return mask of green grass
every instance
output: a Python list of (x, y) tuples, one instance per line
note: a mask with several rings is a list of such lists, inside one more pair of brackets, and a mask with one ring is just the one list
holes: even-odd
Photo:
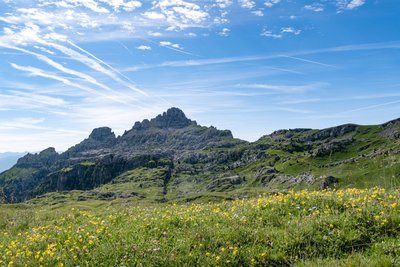
[[(286, 194), (263, 195), (257, 198), (243, 199), (232, 201), (215, 201), (212, 196), (218, 197), (218, 193), (210, 193), (209, 204), (203, 199), (201, 203), (169, 203), (151, 204), (131, 199), (107, 201), (92, 200), (80, 201), (64, 196), (63, 202), (58, 203), (55, 192), (51, 203), (45, 203), (49, 196), (33, 204), (0, 205), (0, 266), (176, 266), (397, 266), (400, 261), (400, 190), (368, 189), (349, 189), (334, 191), (290, 191)], [(78, 195), (84, 192), (73, 191)]]
[(94, 162), (88, 161), (85, 161), (78, 163), (82, 166), (89, 167), (90, 166), (94, 166), (97, 164)]

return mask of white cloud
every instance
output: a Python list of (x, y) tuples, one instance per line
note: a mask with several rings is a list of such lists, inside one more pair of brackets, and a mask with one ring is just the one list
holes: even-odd
[(151, 50), (151, 47), (149, 46), (144, 45), (141, 45), (136, 47), (138, 50), (142, 50), (146, 51), (147, 50)]
[(347, 6), (348, 9), (354, 9), (359, 7), (365, 4), (365, 0), (352, 0)]
[(42, 129), (42, 127), (38, 125), (45, 121), (45, 119), (43, 118), (17, 118), (12, 120), (11, 120), (3, 122), (4, 121), (0, 121), (0, 129), (3, 130), (14, 130), (19, 129), (17, 130), (24, 129)]
[(141, 7), (142, 5), (143, 4), (139, 1), (130, 1), (126, 2), (123, 0), (98, 0), (108, 5), (113, 8), (113, 10), (118, 12), (119, 11), (122, 9), (129, 12)]
[(11, 64), (11, 65), (14, 69), (29, 73), (30, 76), (34, 76), (41, 77), (58, 81), (64, 83), (65, 85), (81, 89), (89, 93), (97, 95), (97, 94), (104, 95), (102, 94), (97, 92), (97, 91), (85, 86), (72, 82), (68, 79), (66, 78), (51, 72), (45, 71), (44, 70), (29, 66), (20, 66), (16, 64), (12, 63)]
[(48, 107), (56, 107), (63, 106), (67, 104), (62, 98), (58, 97), (48, 96), (37, 92), (31, 93), (22, 92), (15, 90), (4, 92), (0, 94), (0, 107), (7, 109), (15, 109), (19, 110), (27, 107), (32, 109), (37, 108), (38, 110), (42, 110)]
[(232, 0), (216, 0), (216, 5), (220, 8), (224, 9), (232, 5)]
[(304, 9), (310, 10), (316, 12), (320, 12), (324, 11), (324, 5), (320, 3), (314, 3), (310, 5), (306, 5), (305, 4)]
[(290, 27), (283, 27), (278, 34), (278, 32), (274, 32), (270, 30), (266, 29), (264, 29), (260, 35), (266, 37), (276, 39), (280, 39), (284, 37), (286, 33), (287, 34), (291, 34), (298, 35), (301, 33), (301, 30)]
[(229, 23), (229, 20), (226, 18), (221, 17), (218, 17), (214, 18), (213, 22), (218, 25), (219, 24), (225, 24)]
[[(143, 95), (147, 95), (147, 93), (142, 90), (137, 88), (130, 79), (114, 68), (105, 62), (101, 60), (95, 56), (72, 42), (67, 42), (72, 46), (82, 53), (77, 56), (80, 60), (80, 62), (90, 67), (95, 70), (100, 72), (108, 76), (121, 85)], [(68, 54), (69, 49), (64, 53), (71, 56), (77, 53)], [(102, 67), (106, 66), (107, 68)], [(86, 55), (90, 57), (86, 57)], [(65, 48), (62, 49), (65, 50)]]
[(161, 41), (159, 42), (160, 46), (166, 47), (170, 47), (178, 49), (184, 49), (178, 44), (167, 41)]
[(43, 52), (53, 55), (56, 53), (52, 51), (48, 49), (47, 49), (44, 47), (39, 46), (35, 45), (36, 46), (32, 46), (35, 48), (42, 51)]
[(266, 37), (275, 39), (279, 39), (283, 37), (283, 35), (281, 34), (273, 33), (272, 31), (268, 30), (263, 30), (261, 34), (259, 35)]
[(163, 14), (167, 23), (171, 26), (181, 29), (186, 28), (190, 26), (194, 26), (203, 22), (210, 16), (206, 11), (197, 4), (181, 0), (159, 0), (153, 2), (153, 6), (152, 9), (158, 11), (152, 11)]
[(162, 33), (158, 32), (157, 32), (150, 31), (146, 33), (150, 36), (156, 37), (159, 37), (163, 35)]
[(260, 10), (255, 10), (257, 11), (252, 11), (252, 15), (253, 14), (256, 16), (260, 17), (264, 16), (264, 13)]
[(218, 35), (226, 37), (229, 36), (230, 32), (230, 29), (226, 28), (223, 28), (218, 34)]
[(314, 90), (318, 89), (326, 85), (327, 84), (319, 83), (314, 83), (316, 84), (296, 85), (285, 85), (265, 84), (248, 84), (240, 85), (240, 87), (258, 89), (262, 89), (279, 93), (285, 94), (290, 93), (288, 94), (295, 93), (303, 93)]
[(256, 3), (254, 1), (250, 0), (238, 0), (240, 6), (243, 8), (249, 9), (253, 9), (256, 5)]
[(146, 11), (148, 12), (144, 12), (143, 15), (144, 17), (155, 20), (162, 20), (166, 18), (165, 15), (162, 14), (157, 12), (151, 11)]
[(316, 61), (306, 59), (292, 56), (286, 55), (282, 55), (282, 57), (284, 57), (300, 61), (314, 64), (323, 66), (332, 68), (336, 68), (336, 66), (331, 65)]
[(266, 7), (270, 8), (279, 3), (281, 0), (266, 0), (264, 3), (264, 4)]
[(65, 7), (69, 8), (74, 7), (84, 7), (94, 12), (99, 13), (107, 13), (111, 12), (107, 9), (101, 6), (94, 0), (61, 0), (63, 1), (57, 0), (41, 0), (42, 4), (47, 5), (53, 5), (57, 7)]
[(337, 0), (337, 5), (340, 11), (341, 10), (351, 10), (356, 9), (359, 7), (360, 7), (365, 4), (366, 0)]
[(281, 29), (281, 33), (291, 33), (295, 35), (299, 35), (301, 32), (301, 30), (295, 29), (291, 27), (285, 27)]
[(128, 11), (132, 11), (142, 6), (142, 3), (138, 1), (132, 1), (125, 3), (123, 8), (124, 10), (130, 12)]

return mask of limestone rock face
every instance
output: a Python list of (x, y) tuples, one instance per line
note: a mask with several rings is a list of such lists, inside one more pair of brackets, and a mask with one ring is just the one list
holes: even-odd
[(89, 138), (98, 141), (106, 141), (115, 139), (115, 135), (109, 127), (101, 127), (93, 130), (92, 132), (89, 136)]
[(357, 125), (353, 124), (347, 124), (339, 126), (325, 129), (318, 132), (312, 135), (307, 138), (307, 141), (312, 141), (323, 140), (329, 138), (334, 138), (340, 136), (342, 136), (353, 131), (357, 128)]
[(162, 128), (183, 128), (190, 125), (192, 122), (191, 120), (187, 118), (183, 111), (177, 108), (170, 108), (165, 112), (161, 115), (159, 115), (155, 118), (150, 121), (150, 123), (153, 127)]
[(156, 117), (150, 120), (150, 121), (146, 119), (141, 122), (136, 122), (133, 127), (133, 129), (138, 130), (146, 130), (150, 128), (157, 128), (162, 129), (171, 128), (178, 129), (186, 127), (192, 124), (195, 125), (197, 123), (187, 118), (183, 111), (178, 108), (173, 107), (164, 112)]
[(26, 168), (35, 168), (44, 166), (48, 166), (52, 164), (58, 160), (59, 155), (55, 150), (55, 148), (51, 147), (50, 147), (36, 154), (31, 154), (29, 153), (23, 157), (18, 160), (16, 166)]
[(115, 145), (117, 140), (114, 133), (112, 132), (111, 128), (107, 127), (101, 127), (93, 130), (89, 137), (78, 144), (72, 147), (65, 152), (63, 156), (67, 158), (75, 155), (79, 153), (91, 150), (99, 150), (109, 148)]

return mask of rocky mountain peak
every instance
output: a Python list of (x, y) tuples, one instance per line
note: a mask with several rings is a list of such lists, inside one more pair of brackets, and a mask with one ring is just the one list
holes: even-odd
[(154, 127), (161, 128), (183, 128), (190, 125), (192, 121), (186, 117), (186, 116), (183, 111), (178, 108), (173, 107), (169, 109), (161, 115), (159, 115), (155, 118), (150, 121), (150, 122)]
[(115, 139), (115, 134), (113, 133), (111, 128), (107, 127), (101, 127), (93, 130), (91, 134), (90, 133), (89, 138), (98, 141), (105, 141), (111, 139)]
[(53, 164), (58, 158), (59, 155), (53, 147), (50, 147), (38, 153), (34, 154), (29, 153), (23, 157), (18, 160), (16, 165), (19, 167), (40, 167), (40, 166)]
[(197, 123), (187, 118), (183, 111), (176, 107), (172, 107), (165, 112), (150, 120), (150, 121), (146, 119), (141, 122), (136, 122), (133, 127), (133, 129), (138, 130), (142, 130), (147, 129), (152, 127), (157, 128), (163, 129), (168, 128), (173, 128), (177, 129), (186, 127), (192, 124), (196, 124)]
[(58, 154), (55, 149), (54, 147), (50, 147), (46, 149), (45, 149), (38, 154), (42, 156), (54, 154)]

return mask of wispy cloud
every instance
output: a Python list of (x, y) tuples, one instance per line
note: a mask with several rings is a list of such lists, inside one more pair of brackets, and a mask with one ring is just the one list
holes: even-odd
[[(123, 86), (124, 86), (134, 91), (146, 96), (148, 95), (146, 92), (136, 87), (132, 81), (126, 76), (116, 69), (114, 68), (110, 65), (89, 52), (85, 50), (77, 45), (71, 42), (67, 42), (71, 45), (90, 57), (96, 61), (91, 60), (90, 58), (84, 57), (83, 63), (84, 63), (93, 69), (97, 71), (99, 71), (110, 77), (117, 82)], [(102, 64), (108, 68), (108, 69), (103, 68), (101, 65)], [(127, 82), (123, 80), (118, 76), (120, 76), (127, 81)], [(90, 61), (87, 63), (85, 62)]]
[(34, 93), (29, 93), (13, 90), (11, 91), (7, 91), (0, 94), (0, 107), (4, 109), (11, 110), (31, 109), (40, 110), (48, 110), (48, 108), (59, 108), (65, 106), (67, 103), (62, 98), (51, 96), (44, 95), (36, 92)]
[(356, 9), (364, 5), (366, 1), (367, 0), (336, 0), (339, 10), (351, 10)]
[(281, 29), (281, 32), (282, 34), (286, 33), (290, 33), (296, 35), (302, 34), (301, 33), (302, 31), (298, 29), (296, 29), (292, 27), (285, 27)]
[(271, 8), (275, 5), (281, 2), (281, 0), (266, 0), (264, 3), (265, 6), (269, 8)]
[(168, 41), (161, 41), (159, 42), (160, 46), (167, 47), (171, 47), (177, 49), (183, 49), (179, 44), (170, 42)]
[(243, 84), (239, 85), (239, 87), (248, 88), (258, 89), (262, 89), (278, 93), (288, 94), (298, 93), (302, 93), (314, 90), (319, 89), (327, 85), (324, 83), (313, 83), (315, 84), (297, 85), (287, 85), (265, 84)]
[(300, 109), (290, 108), (278, 107), (276, 108), (272, 108), (275, 110), (279, 111), (283, 111), (292, 113), (301, 114), (306, 114), (315, 113), (315, 112), (311, 110)]
[(168, 61), (152, 65), (140, 65), (126, 68), (122, 71), (135, 71), (143, 69), (166, 67), (183, 67), (200, 66), (232, 63), (254, 61), (258, 61), (281, 58), (284, 57), (323, 66), (336, 68), (336, 66), (316, 61), (305, 59), (297, 56), (329, 53), (370, 50), (389, 49), (400, 49), (400, 42), (383, 42), (381, 43), (369, 43), (353, 45), (330, 47), (312, 50), (295, 51), (284, 54), (256, 55), (243, 56), (237, 57), (215, 58), (177, 61)]
[(254, 15), (259, 17), (263, 17), (264, 15), (263, 11), (259, 10), (254, 10), (256, 11), (252, 11), (252, 15), (253, 13)]
[(314, 64), (323, 66), (332, 68), (336, 68), (337, 67), (329, 64), (326, 64), (321, 62), (310, 60), (302, 58), (291, 56), (286, 55), (282, 55), (282, 57), (284, 57), (300, 61)]
[(300, 104), (311, 103), (320, 102), (321, 100), (321, 98), (308, 98), (306, 99), (297, 99), (285, 100), (278, 103), (280, 105), (293, 105)]
[(307, 5), (306, 6), (305, 4), (304, 9), (310, 10), (316, 12), (323, 12), (324, 10), (324, 5), (321, 3), (315, 3)]
[(103, 93), (86, 86), (84, 86), (80, 84), (72, 82), (68, 79), (64, 77), (62, 77), (54, 73), (48, 72), (41, 69), (29, 66), (20, 66), (16, 64), (12, 63), (11, 62), (11, 66), (16, 69), (22, 71), (29, 73), (30, 74), (28, 75), (41, 77), (50, 79), (62, 82), (63, 83), (68, 86), (71, 86), (85, 91), (91, 94), (96, 95), (102, 96), (126, 105), (130, 105), (129, 103), (123, 100), (121, 100), (117, 97), (118, 93), (117, 95), (111, 94), (111, 95)]
[(340, 115), (353, 113), (361, 111), (371, 110), (382, 107), (392, 105), (399, 104), (400, 102), (400, 100), (395, 100), (397, 101), (390, 101), (388, 102), (371, 105), (365, 106), (359, 108), (348, 110), (341, 112), (336, 113), (336, 115)]
[(224, 37), (229, 36), (230, 33), (230, 29), (226, 28), (224, 28), (217, 34)]
[(17, 118), (15, 119), (4, 121), (0, 121), (0, 129), (2, 130), (6, 130), (25, 129), (42, 129), (44, 128), (38, 125), (45, 121), (45, 119), (43, 118)]
[(74, 76), (82, 79), (86, 82), (106, 90), (112, 92), (114, 91), (106, 85), (103, 84), (99, 82), (93, 77), (89, 75), (79, 71), (65, 67), (61, 64), (56, 62), (48, 57), (44, 55), (11, 45), (3, 44), (0, 41), (0, 46), (10, 49), (11, 49), (23, 52), (29, 55), (35, 56), (37, 59), (62, 72), (66, 74)]
[(250, 0), (238, 0), (238, 2), (242, 8), (251, 9), (255, 7), (256, 5), (256, 3), (254, 1)]
[(136, 47), (136, 49), (146, 51), (147, 50), (151, 50), (151, 47), (149, 46), (144, 45), (140, 45)]
[(260, 35), (266, 37), (275, 39), (279, 39), (283, 37), (283, 35), (279, 33), (275, 33), (270, 30), (264, 29), (261, 33)]

